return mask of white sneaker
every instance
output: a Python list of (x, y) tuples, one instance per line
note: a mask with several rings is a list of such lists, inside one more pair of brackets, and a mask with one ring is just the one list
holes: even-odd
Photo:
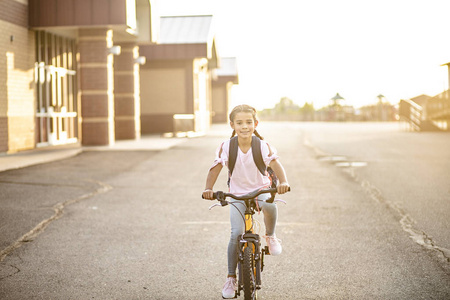
[(270, 255), (276, 256), (277, 255), (281, 254), (282, 251), (281, 240), (277, 238), (276, 237), (275, 233), (273, 236), (263, 236), (267, 239), (266, 240), (269, 250)]
[(236, 295), (235, 295), (237, 288), (237, 281), (235, 277), (228, 277), (226, 283), (225, 283), (222, 291), (222, 295), (224, 299), (228, 299), (235, 298)]

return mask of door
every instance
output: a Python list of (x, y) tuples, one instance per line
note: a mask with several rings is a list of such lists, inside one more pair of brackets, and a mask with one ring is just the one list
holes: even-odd
[(52, 34), (40, 30), (36, 34), (37, 53), (36, 72), (37, 99), (36, 122), (36, 131), (37, 147), (75, 143), (78, 141), (77, 118), (78, 114), (77, 111), (76, 98), (77, 93), (76, 86), (77, 79), (76, 77), (75, 40), (70, 39)]

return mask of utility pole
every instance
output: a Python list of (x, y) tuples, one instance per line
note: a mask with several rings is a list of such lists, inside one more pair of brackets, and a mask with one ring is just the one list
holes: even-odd
[(378, 121), (384, 121), (383, 112), (383, 103), (382, 99), (384, 98), (384, 95), (380, 94), (377, 96), (378, 100)]
[(448, 70), (448, 83), (447, 90), (449, 90), (450, 88), (450, 62), (448, 63), (440, 65), (443, 66), (447, 66)]

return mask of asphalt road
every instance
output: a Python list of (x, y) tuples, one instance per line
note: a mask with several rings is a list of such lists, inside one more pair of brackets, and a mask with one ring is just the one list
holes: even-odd
[[(213, 203), (200, 199), (207, 171), (212, 162), (215, 149), (232, 132), (225, 126), (216, 126), (204, 137), (189, 139), (166, 151), (90, 151), (66, 160), (0, 173), (0, 299), (221, 299), (221, 289), (226, 277), (226, 251), (229, 235), (228, 208), (207, 209)], [(283, 240), (283, 254), (277, 257), (267, 257), (260, 299), (450, 299), (449, 225), (450, 173), (450, 135), (446, 133), (413, 133), (400, 130), (397, 124), (275, 123), (261, 123), (259, 131), (278, 151), (292, 187), (292, 192), (281, 197), (289, 203), (279, 207), (278, 237)], [(226, 172), (222, 171), (215, 188), (226, 190)]]

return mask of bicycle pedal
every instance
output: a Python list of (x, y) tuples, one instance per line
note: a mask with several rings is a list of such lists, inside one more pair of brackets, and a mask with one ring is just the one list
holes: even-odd
[(265, 255), (270, 255), (269, 249), (268, 246), (265, 246), (263, 250)]

